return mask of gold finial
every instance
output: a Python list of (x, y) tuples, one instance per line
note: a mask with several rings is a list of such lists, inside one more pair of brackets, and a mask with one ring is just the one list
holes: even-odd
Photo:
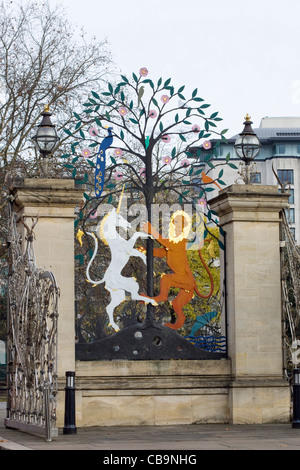
[(48, 104), (46, 106), (45, 104), (44, 112), (50, 112), (50, 108)]
[(245, 117), (246, 122), (248, 122), (252, 119), (251, 118), (248, 113)]

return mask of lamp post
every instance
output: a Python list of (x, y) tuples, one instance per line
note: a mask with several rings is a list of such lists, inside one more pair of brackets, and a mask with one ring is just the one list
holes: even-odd
[(252, 123), (250, 116), (247, 114), (245, 118), (244, 127), (243, 131), (239, 135), (235, 142), (234, 148), (238, 156), (245, 164), (245, 171), (244, 180), (245, 184), (251, 184), (250, 166), (254, 159), (258, 154), (260, 150), (261, 146), (260, 142), (258, 138), (254, 132), (251, 125)]
[(54, 150), (59, 139), (55, 127), (52, 123), (50, 117), (52, 114), (49, 109), (49, 106), (46, 106), (44, 110), (41, 114), (43, 117), (41, 122), (38, 127), (36, 134), (32, 139), (35, 143), (36, 146), (42, 157), (43, 162), (42, 165), (42, 170), (45, 177), (48, 177), (48, 160), (50, 155)]

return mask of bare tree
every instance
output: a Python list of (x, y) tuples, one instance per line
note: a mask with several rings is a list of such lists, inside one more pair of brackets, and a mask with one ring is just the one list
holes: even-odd
[[(99, 89), (111, 62), (110, 56), (105, 39), (99, 42), (95, 39), (87, 41), (85, 32), (71, 26), (61, 5), (51, 9), (48, 2), (30, 1), (24, 5), (5, 0), (1, 2), (0, 35), (0, 166), (10, 170), (17, 165), (25, 174), (34, 170), (36, 159), (31, 137), (45, 105), (50, 105), (50, 109), (54, 113), (58, 131), (72, 121), (73, 112), (91, 87)], [(60, 145), (69, 137), (64, 135)]]

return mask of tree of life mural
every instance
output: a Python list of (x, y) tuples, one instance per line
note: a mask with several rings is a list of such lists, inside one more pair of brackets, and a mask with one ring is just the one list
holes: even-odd
[[(220, 190), (224, 184), (222, 167), (216, 180), (209, 177), (210, 170), (223, 164), (212, 162), (218, 143), (212, 147), (212, 137), (224, 142), (226, 130), (217, 131), (221, 119), (216, 111), (205, 114), (210, 107), (194, 90), (190, 98), (186, 98), (183, 85), (176, 90), (170, 79), (151, 80), (147, 68), (141, 68), (138, 75), (133, 73), (131, 79), (121, 74), (121, 81), (112, 84), (100, 95), (92, 91), (81, 112), (74, 112), (75, 121), (73, 129), (65, 129), (66, 133), (75, 137), (69, 153), (64, 155), (66, 171), (70, 171), (78, 184), (85, 184), (84, 200), (78, 210), (78, 217), (75, 223), (77, 243), (76, 247), (77, 345), (77, 357), (82, 360), (99, 359), (192, 358), (213, 357), (224, 352), (222, 345), (224, 339), (221, 333), (222, 287), (219, 274), (219, 251), (224, 249), (223, 232), (219, 227), (216, 215), (209, 207), (209, 198), (213, 191)], [(233, 166), (228, 155), (225, 163)]]

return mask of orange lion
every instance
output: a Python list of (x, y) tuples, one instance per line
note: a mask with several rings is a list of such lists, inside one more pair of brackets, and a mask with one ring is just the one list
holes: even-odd
[(214, 288), (213, 278), (201, 255), (201, 247), (199, 251), (200, 258), (209, 277), (211, 286), (208, 295), (201, 294), (197, 288), (196, 283), (190, 268), (187, 256), (187, 237), (191, 227), (191, 223), (189, 215), (183, 211), (177, 211), (172, 215), (169, 230), (169, 238), (163, 238), (152, 226), (149, 222), (143, 225), (142, 230), (151, 235), (163, 246), (160, 248), (154, 248), (153, 253), (155, 257), (166, 257), (167, 263), (169, 267), (173, 272), (172, 274), (166, 274), (162, 276), (160, 286), (160, 292), (158, 296), (151, 298), (158, 302), (167, 301), (170, 288), (172, 287), (181, 289), (172, 303), (173, 308), (177, 318), (175, 323), (166, 323), (165, 326), (174, 329), (178, 329), (182, 327), (185, 321), (185, 316), (183, 312), (183, 307), (193, 299), (194, 292), (203, 299), (207, 299), (212, 295)]

